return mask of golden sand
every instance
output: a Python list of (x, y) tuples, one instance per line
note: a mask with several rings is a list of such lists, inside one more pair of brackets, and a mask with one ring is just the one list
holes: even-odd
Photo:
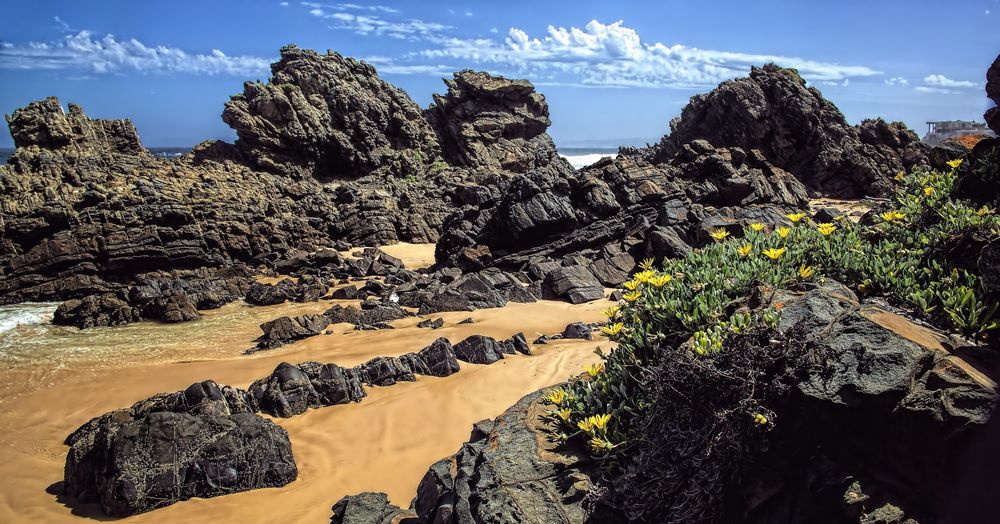
[[(66, 435), (90, 418), (157, 393), (176, 391), (205, 378), (240, 387), (268, 374), (278, 363), (314, 360), (352, 366), (378, 355), (397, 355), (420, 349), (442, 335), (455, 342), (475, 333), (504, 339), (522, 330), (531, 341), (540, 333), (556, 333), (572, 321), (600, 321), (605, 300), (581, 305), (547, 301), (472, 312), (441, 313), (446, 326), (438, 330), (416, 328), (419, 317), (394, 322), (395, 330), (355, 331), (347, 324), (331, 325), (332, 335), (320, 335), (272, 351), (246, 356), (240, 354), (260, 332), (256, 324), (282, 315), (324, 311), (333, 301), (254, 308), (233, 304), (207, 314), (205, 319), (183, 325), (140, 324), (102, 333), (126, 343), (166, 329), (171, 334), (157, 339), (159, 350), (100, 362), (76, 362), (58, 371), (27, 368), (0, 371), (4, 399), (0, 405), (0, 522), (82, 522), (81, 515), (104, 519), (97, 506), (66, 505), (45, 489), (62, 479), (66, 447), (62, 442)], [(459, 373), (447, 378), (419, 377), (416, 382), (367, 389), (369, 397), (359, 403), (318, 409), (292, 418), (273, 420), (288, 430), (299, 471), (299, 479), (285, 487), (182, 502), (128, 519), (124, 522), (328, 522), (331, 506), (342, 496), (370, 490), (387, 492), (394, 503), (407, 507), (423, 474), (434, 461), (454, 453), (468, 437), (473, 422), (496, 416), (528, 392), (563, 381), (597, 359), (592, 350), (608, 342), (594, 341), (560, 341), (532, 347), (534, 356), (515, 355), (487, 367), (465, 364)], [(427, 261), (430, 247), (409, 245), (386, 249), (415, 267), (417, 259)], [(467, 316), (477, 320), (472, 324), (456, 324)], [(94, 336), (83, 330), (79, 337)]]

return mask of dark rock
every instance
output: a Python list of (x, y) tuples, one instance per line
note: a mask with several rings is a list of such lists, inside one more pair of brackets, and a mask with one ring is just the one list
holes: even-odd
[(331, 518), (331, 524), (395, 524), (413, 514), (390, 503), (386, 494), (366, 492), (358, 495), (347, 496), (339, 500), (332, 508), (333, 514)]
[(260, 410), (274, 416), (286, 418), (303, 413), (308, 409), (346, 403), (353, 401), (360, 401), (365, 395), (358, 376), (354, 370), (346, 370), (333, 364), (324, 365), (314, 362), (307, 362), (296, 366), (282, 361), (269, 376), (254, 382), (248, 390)]
[(546, 275), (543, 285), (543, 297), (550, 299), (558, 299), (563, 298), (574, 304), (596, 300), (604, 297), (604, 289), (602, 285), (586, 267), (580, 266), (570, 266), (557, 269), (552, 271)]
[(504, 351), (507, 353), (517, 352), (526, 355), (531, 355), (530, 348), (525, 337), (524, 333), (519, 332), (502, 343), (514, 351)]
[(566, 339), (577, 339), (592, 340), (592, 328), (587, 324), (580, 322), (575, 322), (566, 326), (561, 336)]
[(471, 324), (475, 322), (475, 320), (470, 317), (468, 317), (464, 319), (461, 321), (457, 323), (459, 324)]
[(292, 286), (291, 280), (285, 279), (275, 285), (260, 283), (256, 283), (250, 286), (244, 299), (247, 303), (260, 306), (274, 305), (283, 303), (289, 299), (289, 293)]
[(283, 317), (261, 324), (263, 335), (257, 339), (256, 351), (272, 349), (293, 341), (298, 340), (320, 334), (331, 322), (327, 316), (309, 314), (295, 317)]
[(443, 318), (439, 318), (435, 319), (427, 319), (422, 321), (417, 324), (417, 327), (422, 328), (438, 329), (444, 326), (444, 322)]
[(353, 285), (349, 285), (337, 289), (332, 292), (331, 296), (333, 299), (346, 300), (354, 299), (358, 297), (358, 290), (357, 286)]
[(490, 337), (481, 335), (473, 335), (454, 345), (454, 352), (458, 359), (467, 362), (475, 364), (491, 364), (504, 358), (503, 356), (505, 349), (501, 343)]
[(813, 87), (808, 87), (796, 71), (767, 65), (761, 68), (753, 67), (749, 77), (725, 82), (709, 93), (693, 97), (677, 119), (671, 122), (671, 132), (649, 151), (648, 159), (656, 163), (666, 163), (679, 154), (686, 143), (696, 139), (706, 139), (717, 147), (738, 147), (745, 151), (759, 149), (769, 161), (793, 174), (802, 182), (828, 196), (847, 198), (865, 195), (885, 195), (893, 189), (891, 178), (897, 172), (907, 170), (926, 153), (917, 136), (900, 123), (887, 123), (881, 120), (866, 120), (856, 127), (848, 125), (843, 115)]
[(418, 355), (426, 365), (428, 372), (423, 374), (440, 377), (448, 376), (459, 371), (460, 367), (454, 349), (448, 340), (444, 338), (438, 338), (431, 344), (419, 351)]
[(112, 293), (107, 293), (100, 295), (91, 295), (80, 299), (76, 299), (65, 302), (56, 309), (53, 318), (53, 323), (60, 325), (72, 325), (82, 329), (103, 326), (117, 326), (140, 321), (142, 318), (138, 309), (134, 308), (128, 303)]
[(1000, 54), (988, 69), (986, 76), (986, 91), (987, 97), (993, 101), (994, 106), (986, 111), (984, 118), (990, 128), (998, 135), (1000, 135), (1000, 111), (997, 107), (1000, 103)]
[(255, 414), (241, 413), (230, 415), (195, 415), (184, 413), (156, 412), (134, 421), (101, 425), (89, 436), (74, 443), (67, 458), (64, 492), (83, 503), (98, 502), (109, 516), (121, 517), (144, 512), (195, 497), (205, 498), (261, 488), (287, 485), (298, 476), (286, 430)]
[(394, 384), (399, 381), (414, 381), (415, 377), (413, 371), (398, 358), (394, 357), (376, 357), (354, 368), (357, 375), (362, 382), (369, 385), (380, 386), (389, 386)]
[(269, 83), (247, 82), (241, 95), (235, 95), (227, 104), (222, 119), (238, 132), (237, 148), (260, 168), (286, 175), (311, 176), (323, 178), (344, 177), (354, 178), (406, 157), (405, 152), (421, 152), (429, 158), (436, 156), (437, 140), (415, 103), (403, 92), (379, 79), (373, 67), (332, 52), (324, 55), (292, 46), (282, 47), (280, 60), (272, 65), (272, 75)]

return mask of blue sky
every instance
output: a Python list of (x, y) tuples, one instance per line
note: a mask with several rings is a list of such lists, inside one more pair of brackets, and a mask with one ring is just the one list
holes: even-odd
[[(549, 99), (553, 124), (550, 131), (559, 146), (654, 140), (663, 134), (689, 97), (749, 71), (750, 65), (771, 61), (798, 68), (805, 78), (839, 106), (852, 123), (874, 115), (905, 122), (922, 134), (925, 120), (979, 119), (989, 104), (983, 92), (985, 71), (1000, 50), (1000, 0), (864, 0), (815, 1), (745, 0), (619, 2), (578, 0), (573, 2), (508, 0), (501, 2), (417, 1), (346, 2), (250, 1), (123, 1), (58, 1), (5, 2), (0, 40), (0, 112), (9, 113), (31, 101), (52, 95), (79, 104), (94, 118), (133, 118), (146, 146), (191, 146), (204, 139), (235, 137), (220, 119), (223, 103), (249, 79), (268, 79), (268, 65), (287, 42), (320, 50), (331, 49), (372, 62), (384, 78), (406, 90), (421, 107), (430, 104), (432, 93), (445, 91), (441, 78), (465, 67), (531, 79)], [(8, 133), (1, 133), (0, 148), (13, 145)]]

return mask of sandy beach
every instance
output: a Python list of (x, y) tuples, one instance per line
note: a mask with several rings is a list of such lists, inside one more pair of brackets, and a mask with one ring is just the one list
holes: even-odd
[[(324, 301), (253, 308), (241, 303), (229, 304), (192, 323), (169, 325), (145, 322), (136, 325), (63, 334), (71, 344), (75, 335), (81, 344), (96, 337), (111, 348), (142, 344), (146, 351), (123, 351), (117, 358), (104, 352), (99, 359), (78, 358), (55, 368), (49, 359), (39, 359), (40, 365), (15, 365), (0, 372), (0, 522), (78, 522), (107, 519), (95, 505), (79, 506), (45, 490), (62, 479), (66, 435), (90, 418), (161, 392), (172, 392), (204, 379), (242, 387), (267, 374), (279, 363), (312, 360), (350, 366), (380, 355), (398, 355), (419, 349), (441, 336), (455, 342), (475, 333), (503, 339), (523, 330), (530, 342), (540, 333), (558, 333), (571, 321), (600, 321), (606, 301), (577, 305), (548, 301), (470, 312), (442, 313), (446, 326), (437, 330), (417, 329), (418, 316), (393, 322), (394, 330), (356, 331), (348, 324), (331, 325), (332, 335), (321, 335), (253, 356), (241, 355), (259, 333), (258, 324), (282, 315), (322, 312), (336, 301)], [(205, 521), (242, 522), (327, 522), (332, 504), (342, 496), (367, 490), (386, 491), (394, 503), (405, 507), (429, 464), (456, 451), (467, 438), (474, 421), (494, 417), (530, 391), (563, 381), (597, 359), (593, 349), (608, 342), (571, 340), (533, 346), (533, 356), (513, 356), (488, 367), (463, 363), (460, 373), (447, 378), (419, 377), (416, 382), (368, 390), (369, 397), (360, 403), (313, 410), (290, 419), (273, 419), (289, 432), (300, 477), (288, 486), (207, 499), (195, 499), (122, 520), (129, 522), (182, 522)], [(434, 245), (399, 245), (385, 249), (412, 268), (431, 263)], [(456, 324), (470, 316), (476, 323)]]

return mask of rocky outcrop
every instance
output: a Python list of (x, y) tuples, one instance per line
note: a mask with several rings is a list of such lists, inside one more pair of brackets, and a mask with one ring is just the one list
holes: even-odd
[(986, 111), (984, 118), (990, 128), (1000, 136), (1000, 108), (996, 107), (1000, 104), (1000, 56), (999, 54), (987, 71), (986, 78), (987, 82), (985, 87), (987, 97), (993, 101), (994, 106)]
[[(585, 507), (584, 498), (598, 480), (599, 466), (584, 454), (560, 446), (547, 436), (552, 429), (544, 416), (549, 409), (541, 401), (543, 392), (536, 392), (522, 399), (493, 421), (486, 420), (475, 424), (470, 438), (455, 455), (433, 464), (421, 481), (409, 511), (419, 523), (492, 524), (512, 522), (576, 523), (621, 521), (606, 509)], [(401, 515), (405, 511), (390, 505), (378, 494), (366, 493), (341, 499), (335, 507), (332, 523), (351, 522), (343, 518), (343, 509), (371, 500), (373, 509), (366, 509), (366, 515)]]
[(770, 163), (759, 151), (747, 151), (737, 148), (716, 148), (702, 139), (686, 145), (669, 164), (654, 166), (633, 155), (603, 160), (578, 172), (554, 174), (541, 169), (499, 181), (473, 205), (467, 205), (448, 218), (443, 238), (437, 243), (436, 256), (439, 265), (469, 269), (467, 252), (490, 252), (490, 265), (526, 275), (527, 281), (537, 283), (543, 296), (580, 301), (603, 297), (603, 286), (618, 286), (634, 270), (637, 261), (649, 257), (679, 256), (710, 241), (709, 232), (720, 227), (739, 235), (743, 225), (756, 221), (771, 223), (785, 221), (784, 213), (806, 206), (806, 189), (792, 175)]
[(290, 317), (286, 316), (261, 324), (262, 335), (256, 339), (257, 345), (248, 352), (251, 352), (273, 349), (290, 342), (317, 335), (323, 331), (330, 323), (330, 319), (324, 315), (312, 314), (300, 315), (302, 316)]
[(111, 412), (91, 420), (72, 433), (66, 440), (71, 447), (66, 460), (63, 492), (83, 503), (97, 502), (108, 515), (122, 517), (150, 510), (194, 497), (205, 498), (265, 487), (283, 486), (296, 478), (297, 471), (287, 433), (281, 428), (257, 415), (251, 400), (244, 391), (206, 381), (193, 384), (185, 390), (140, 401), (128, 409)]
[(922, 162), (926, 151), (916, 135), (900, 123), (887, 123), (881, 120), (867, 120), (856, 127), (850, 126), (840, 111), (815, 88), (808, 86), (795, 70), (768, 65), (761, 68), (753, 67), (749, 77), (726, 81), (711, 92), (693, 97), (680, 116), (670, 123), (671, 132), (644, 154), (653, 163), (668, 163), (685, 144), (702, 138), (719, 147), (737, 147), (747, 151), (757, 148), (773, 164), (791, 173), (808, 187), (826, 196), (849, 198), (865, 195), (881, 196), (889, 193), (893, 187), (891, 176)]
[(512, 80), (482, 72), (466, 70), (455, 74), (452, 80), (445, 80), (448, 90), (445, 95), (434, 95), (434, 103), (426, 112), (427, 118), (438, 134), (445, 155), (451, 163), (498, 172), (521, 173), (554, 163), (566, 164), (565, 160), (558, 156), (553, 142), (545, 132), (550, 124), (548, 109), (544, 96), (534, 91), (534, 86), (526, 80)]
[(282, 48), (279, 61), (272, 64), (272, 76), (268, 83), (246, 82), (242, 94), (233, 96), (226, 106), (221, 118), (237, 132), (236, 148), (258, 168), (288, 176), (308, 176), (322, 179), (357, 178), (382, 168), (395, 167), (397, 174), (402, 174), (401, 166), (392, 166), (393, 162), (413, 164), (408, 171), (438, 155), (436, 138), (418, 107), (404, 92), (380, 79), (371, 65), (331, 52), (323, 55), (291, 45)]
[[(981, 140), (967, 154), (954, 156), (966, 160), (960, 165), (957, 193), (975, 203), (995, 206), (1000, 205), (1000, 158), (1000, 136)], [(986, 73), (986, 95), (994, 105), (984, 113), (984, 118), (994, 132), (1000, 135), (1000, 110), (997, 106), (1000, 102), (1000, 54)]]

